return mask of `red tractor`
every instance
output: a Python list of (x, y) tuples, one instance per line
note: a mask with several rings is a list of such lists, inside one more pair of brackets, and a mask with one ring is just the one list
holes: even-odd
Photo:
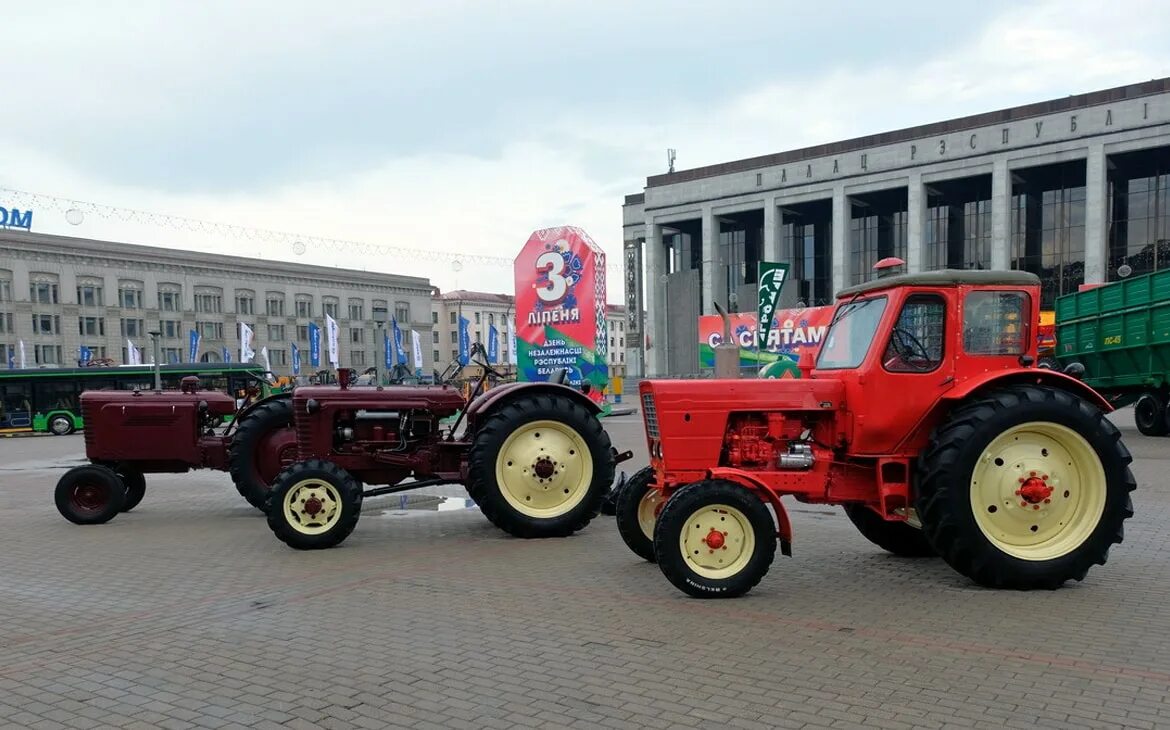
[(1039, 279), (1025, 272), (941, 271), (885, 277), (841, 291), (819, 353), (801, 362), (802, 378), (774, 380), (647, 380), (639, 387), (652, 466), (631, 478), (617, 499), (617, 520), (624, 539), (636, 554), (657, 562), (665, 576), (680, 590), (697, 597), (735, 597), (752, 589), (769, 570), (778, 540), (782, 554), (791, 555), (792, 527), (780, 497), (789, 495), (804, 503), (839, 504), (863, 536), (885, 550), (901, 556), (939, 555), (953, 568), (981, 585), (1013, 589), (1055, 588), (1105, 562), (1110, 546), (1123, 540), (1123, 522), (1132, 515), (1130, 455), (1106, 414), (1112, 409), (1102, 397), (1077, 379), (1036, 365), (1035, 323), (1039, 320)]

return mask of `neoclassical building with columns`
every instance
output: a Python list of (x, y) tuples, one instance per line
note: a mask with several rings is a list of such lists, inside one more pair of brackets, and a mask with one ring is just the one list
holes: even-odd
[(1170, 256), (1170, 77), (837, 142), (649, 177), (642, 192), (626, 196), (623, 207), (629, 368), (647, 375), (683, 375), (697, 372), (698, 316), (714, 313), (714, 302), (754, 312), (757, 261), (788, 261), (791, 273), (782, 293), (783, 307), (831, 304), (835, 291), (873, 277), (872, 264), (886, 256), (901, 256), (910, 272), (945, 268), (1024, 269), (1041, 275), (1043, 307), (1083, 283), (1106, 282), (1168, 266)]

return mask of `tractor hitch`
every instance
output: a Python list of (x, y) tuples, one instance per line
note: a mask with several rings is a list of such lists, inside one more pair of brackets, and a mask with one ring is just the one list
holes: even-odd
[(612, 447), (610, 448), (614, 456), (614, 461), (615, 465), (633, 458), (633, 454), (632, 450), (627, 450), (623, 452), (618, 452), (616, 448)]

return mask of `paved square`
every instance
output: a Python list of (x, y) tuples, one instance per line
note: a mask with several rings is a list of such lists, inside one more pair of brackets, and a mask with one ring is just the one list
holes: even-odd
[[(356, 532), (336, 550), (301, 554), (280, 544), (221, 472), (150, 476), (141, 507), (102, 526), (78, 527), (58, 516), (51, 492), (62, 471), (84, 457), (81, 436), (0, 439), (0, 723), (18, 728), (316, 727), (502, 728), (525, 727), (922, 727), (1162, 727), (1170, 725), (1170, 440), (1141, 437), (1124, 411), (1119, 414), (1139, 484), (1125, 542), (1083, 582), (1054, 592), (994, 592), (975, 587), (938, 560), (903, 560), (886, 555), (860, 537), (838, 509), (792, 504), (795, 558), (779, 558), (762, 584), (746, 598), (730, 601), (689, 600), (623, 546), (610, 517), (601, 517), (581, 534), (564, 540), (524, 541), (504, 536), (473, 509), (401, 509), (397, 495), (368, 500)], [(637, 416), (606, 422), (616, 445), (646, 457)]]

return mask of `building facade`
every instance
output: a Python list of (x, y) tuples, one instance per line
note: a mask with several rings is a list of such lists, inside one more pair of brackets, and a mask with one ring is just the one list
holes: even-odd
[(1085, 283), (1100, 283), (1170, 265), (1170, 78), (1157, 80), (812, 147), (649, 177), (643, 192), (625, 196), (623, 216), (627, 303), (628, 358), (634, 374), (690, 374), (698, 368), (697, 317), (713, 313), (716, 300), (741, 311), (754, 311), (757, 261), (788, 261), (790, 277), (781, 294), (781, 306), (830, 305), (835, 291), (873, 277), (872, 264), (887, 255), (904, 258), (910, 272), (949, 268), (1029, 270), (1042, 277), (1042, 307)]
[[(431, 373), (431, 298), (432, 288), (426, 279), (40, 234), (0, 230), (0, 355), (19, 366), (19, 343), (24, 342), (27, 367), (77, 365), (82, 346), (94, 357), (128, 363), (128, 341), (144, 352), (143, 362), (151, 361), (150, 331), (160, 332), (161, 362), (189, 362), (189, 334), (192, 329), (201, 334), (196, 360), (211, 362), (240, 358), (239, 323), (247, 323), (254, 332), (253, 348), (258, 362), (262, 346), (267, 348), (273, 372), (289, 375), (293, 342), (301, 352), (302, 374), (310, 374), (309, 323), (322, 327), (321, 368), (329, 368), (324, 322), (327, 314), (339, 322), (339, 360), (342, 367), (384, 367), (383, 336), (394, 317), (402, 330), (419, 330), (423, 346), (423, 373)], [(404, 332), (404, 345), (410, 349), (410, 332)]]
[[(488, 346), (491, 328), (495, 327), (498, 343), (499, 361), (509, 373), (511, 356), (507, 324), (514, 316), (514, 299), (512, 295), (460, 290), (444, 293), (435, 292), (432, 302), (432, 357), (440, 370), (459, 356), (458, 323), (460, 315), (469, 321), (469, 338)], [(607, 357), (610, 376), (625, 375), (626, 342), (625, 337), (625, 307), (608, 304), (606, 329), (610, 340)]]

